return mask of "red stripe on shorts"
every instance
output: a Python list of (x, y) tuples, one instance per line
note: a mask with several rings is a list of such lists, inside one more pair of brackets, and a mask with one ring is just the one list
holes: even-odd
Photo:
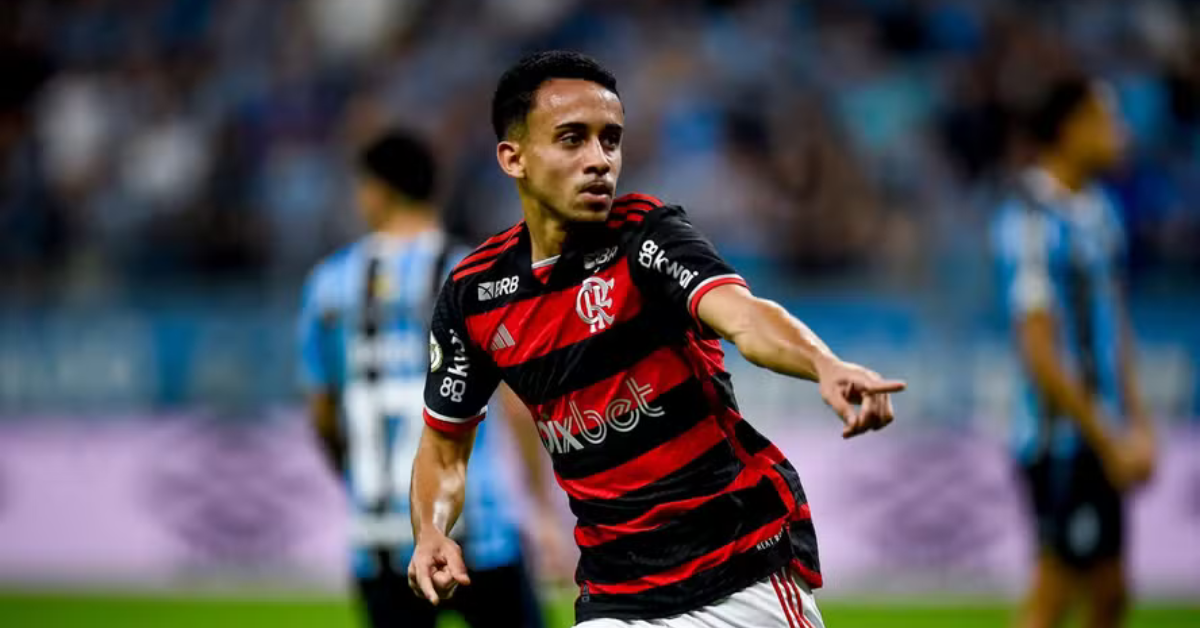
[(796, 628), (791, 611), (781, 591), (777, 576), (773, 573), (770, 578), (773, 587), (780, 602), (781, 607), (788, 622), (789, 628)]
[(810, 622), (805, 618), (803, 608), (803, 599), (801, 591), (789, 574), (788, 576), (783, 578), (785, 583), (785, 588), (788, 588), (790, 593), (793, 593), (795, 598), (795, 604), (793, 611), (796, 615), (800, 624), (804, 628), (813, 628)]

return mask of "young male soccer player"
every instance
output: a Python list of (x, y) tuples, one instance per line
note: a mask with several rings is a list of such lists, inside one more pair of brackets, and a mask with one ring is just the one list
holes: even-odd
[(1002, 272), (1002, 282), (1026, 376), (1015, 422), (1016, 452), (1027, 480), (1036, 521), (1040, 552), (1030, 593), (1017, 624), (1023, 628), (1061, 626), (1078, 592), (1086, 594), (1086, 626), (1098, 628), (1121, 625), (1127, 597), (1122, 555), (1124, 536), (1124, 495), (1147, 479), (1154, 463), (1151, 424), (1139, 399), (1132, 368), (1133, 348), (1123, 305), (1119, 278), (1124, 236), (1115, 208), (1097, 183), (1097, 176), (1119, 160), (1123, 139), (1110, 94), (1101, 84), (1066, 78), (1051, 87), (1031, 118), (1031, 130), (1041, 145), (1035, 164), (1020, 177), (997, 217), (993, 233)]
[(819, 383), (821, 394), (845, 422), (846, 438), (892, 422), (889, 394), (905, 387), (858, 366), (842, 362), (807, 328), (774, 303), (756, 298), (679, 208), (640, 193), (613, 198), (622, 160), (623, 109), (613, 76), (590, 58), (561, 51), (525, 57), (501, 78), (492, 103), (499, 165), (516, 182), (526, 220), (483, 243), (454, 269), (440, 295), (432, 323), (436, 352), (446, 357), (432, 368), (426, 384), (426, 424), (414, 467), (412, 509), (417, 548), (409, 568), (410, 587), (436, 604), (459, 585), (468, 584), (457, 544), (446, 535), (464, 499), (465, 468), (484, 403), (499, 382), (506, 382), (530, 409), (578, 523), (574, 534), (580, 550), (576, 619), (591, 628), (640, 625), (635, 621), (669, 617), (660, 625), (800, 628), (822, 625), (810, 590), (821, 585), (815, 535), (799, 478), (784, 456), (740, 416), (718, 338), (730, 340), (751, 363)]
[[(311, 395), (311, 415), (333, 467), (344, 477), (352, 509), (353, 568), (367, 619), (374, 628), (434, 627), (438, 609), (413, 597), (404, 585), (403, 570), (413, 550), (408, 508), (411, 469), (422, 427), (421, 412), (429, 333), (427, 324), (437, 290), (453, 264), (467, 251), (451, 242), (438, 226), (438, 216), (430, 200), (434, 190), (434, 160), (425, 145), (398, 131), (377, 139), (361, 153), (356, 191), (358, 205), (372, 231), (369, 235), (323, 260), (312, 273), (306, 288), (300, 323), (302, 367)], [(480, 431), (477, 457), (472, 462), (471, 500), (466, 507), (464, 545), (476, 586), (455, 602), (473, 627), (540, 627), (540, 616), (523, 562), (517, 522), (505, 508), (511, 498), (495, 478), (495, 439)]]

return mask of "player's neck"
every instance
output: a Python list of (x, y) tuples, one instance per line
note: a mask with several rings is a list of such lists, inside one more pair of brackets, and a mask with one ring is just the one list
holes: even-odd
[(1053, 152), (1049, 152), (1042, 155), (1038, 163), (1039, 167), (1045, 172), (1059, 185), (1073, 193), (1077, 193), (1083, 189), (1090, 179), (1089, 174), (1070, 159)]
[(531, 254), (533, 263), (555, 257), (562, 253), (568, 234), (566, 222), (554, 215), (535, 201), (523, 201), (526, 224), (529, 231), (531, 244)]
[(408, 238), (438, 228), (436, 213), (430, 208), (421, 208), (419, 209), (398, 209), (393, 211), (377, 225), (374, 231), (381, 234), (402, 238)]

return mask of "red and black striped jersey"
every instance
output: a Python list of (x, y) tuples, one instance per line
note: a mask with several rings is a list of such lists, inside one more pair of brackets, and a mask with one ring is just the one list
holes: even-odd
[(577, 521), (575, 537), (581, 552), (576, 577), (581, 593), (576, 606), (576, 621), (598, 618), (645, 619), (674, 615), (704, 606), (765, 578), (786, 564), (793, 564), (814, 588), (821, 585), (815, 535), (798, 475), (779, 450), (740, 417), (719, 341), (695, 316), (700, 298), (715, 286), (745, 283), (692, 225), (682, 209), (636, 193), (617, 199), (606, 223), (575, 230), (548, 274), (532, 269), (529, 234), (523, 222), (487, 240), (457, 266), (442, 289), (431, 325), (431, 369), (425, 389), (426, 423), (437, 431), (460, 432), (482, 419), (486, 403), (500, 381), (506, 382), (530, 409)]

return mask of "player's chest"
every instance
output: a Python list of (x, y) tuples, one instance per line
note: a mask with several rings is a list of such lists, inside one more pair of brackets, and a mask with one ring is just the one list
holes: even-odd
[(1049, 257), (1050, 266), (1055, 277), (1065, 288), (1073, 290), (1076, 284), (1085, 284), (1091, 287), (1089, 291), (1108, 282), (1119, 262), (1119, 244), (1110, 230), (1105, 229), (1103, 225), (1062, 223), (1059, 227), (1055, 241), (1058, 245), (1051, 249)]
[(627, 259), (617, 257), (614, 249), (606, 260), (604, 251), (599, 257), (568, 260), (574, 267), (556, 268), (551, 280), (544, 284), (531, 274), (515, 273), (511, 276), (493, 277), (479, 283), (471, 297), (476, 298), (478, 311), (466, 317), (467, 331), (474, 345), (489, 354), (500, 368), (514, 367), (567, 350), (586, 352), (591, 345), (612, 339), (614, 331), (643, 313), (646, 304), (633, 280)]

